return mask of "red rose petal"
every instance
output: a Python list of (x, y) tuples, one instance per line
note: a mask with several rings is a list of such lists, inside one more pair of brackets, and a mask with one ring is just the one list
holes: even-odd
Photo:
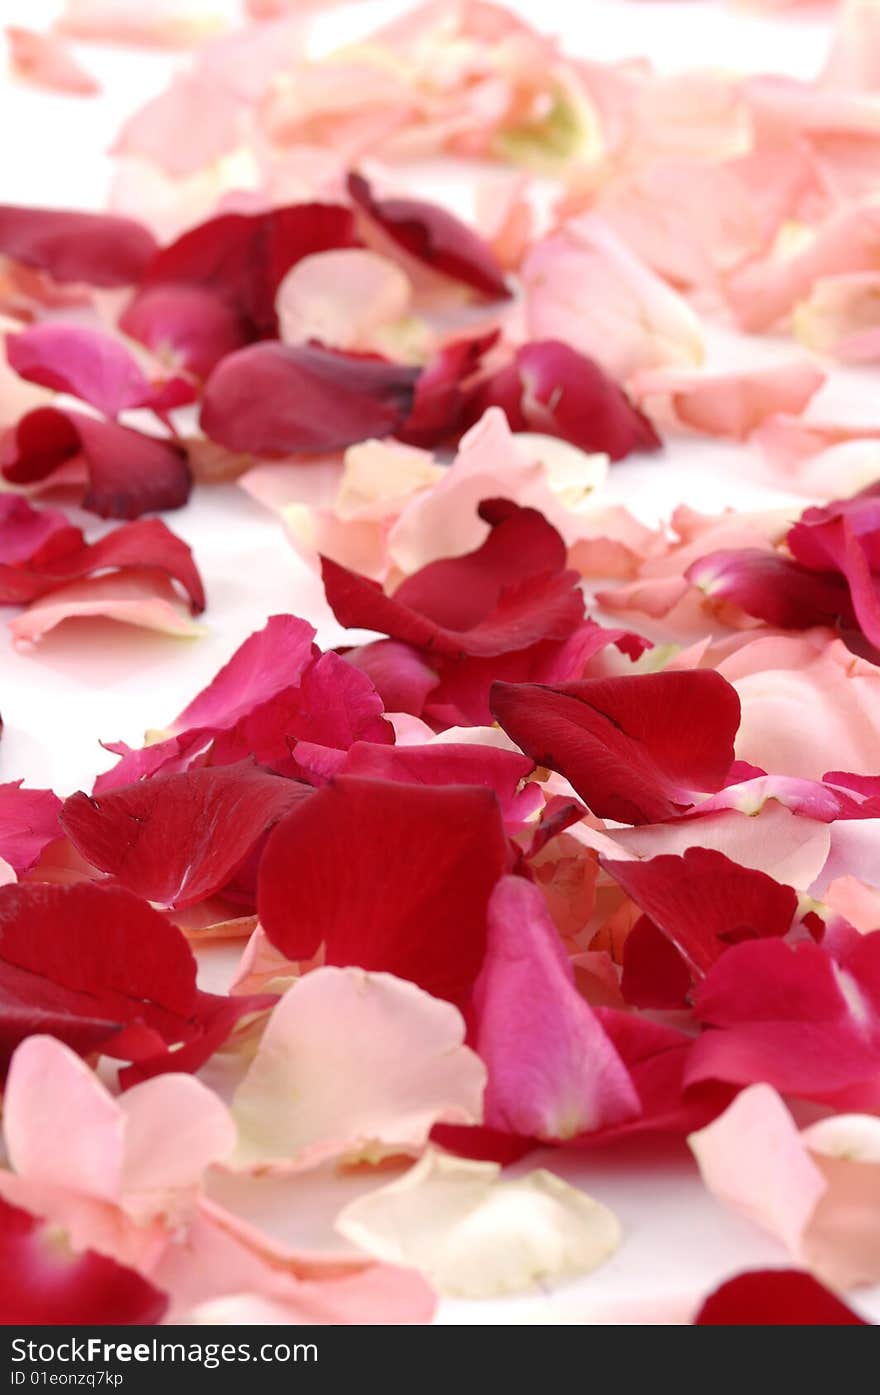
[(358, 174), (349, 173), (348, 190), (356, 205), (405, 251), (434, 270), (471, 287), (491, 299), (509, 298), (510, 294), (501, 268), (490, 245), (447, 210), (430, 202), (408, 198), (376, 199), (372, 194), (368, 181)]
[(649, 419), (635, 407), (623, 390), (593, 361), (561, 341), (549, 340), (527, 344), (516, 351), (513, 361), (475, 389), (469, 409), (469, 421), (477, 421), (491, 405), (503, 408), (512, 431), (538, 432), (564, 439), (586, 451), (604, 452), (616, 461), (636, 450), (656, 450), (662, 443)]
[(321, 562), (327, 600), (342, 625), (373, 630), (430, 652), (452, 657), (497, 655), (526, 648), (542, 639), (565, 639), (583, 618), (583, 599), (577, 587), (577, 573), (565, 571), (565, 549), (558, 534), (537, 511), (493, 500), (480, 509), (494, 527), (484, 543), (473, 554), (432, 562), (404, 581), (389, 598), (377, 584), (324, 557)]
[[(187, 592), (193, 615), (205, 609), (204, 588), (189, 547), (157, 518), (122, 525), (94, 544), (81, 544), (56, 556), (45, 557), (48, 547), (27, 565), (16, 566), (0, 564), (0, 604), (25, 604), (71, 581), (111, 569), (150, 569), (164, 572)], [(71, 533), (83, 538), (78, 530), (70, 529)]]
[(87, 862), (111, 875), (122, 885), (151, 901), (176, 906), (196, 904), (222, 889), (247, 857), (254, 845), (289, 809), (310, 793), (308, 787), (261, 770), (251, 758), (234, 765), (195, 769), (177, 774), (161, 774), (92, 798), (81, 792), (66, 799), (60, 817), (63, 829)]
[(48, 272), (58, 283), (80, 282), (99, 287), (123, 286), (137, 282), (157, 250), (156, 241), (147, 228), (133, 220), (115, 215), (0, 205), (0, 253), (27, 265)]
[(698, 975), (708, 970), (731, 944), (743, 939), (786, 935), (798, 908), (797, 894), (791, 887), (783, 886), (762, 872), (742, 867), (714, 849), (692, 847), (681, 856), (660, 856), (644, 861), (619, 861), (600, 858), (600, 863), (676, 947)]
[(344, 776), (318, 790), (303, 807), (288, 814), (271, 834), (259, 870), (258, 914), (269, 940), (291, 960), (310, 958), (324, 942), (327, 963), (386, 971), (411, 980), (436, 996), (458, 1000), (474, 980), (484, 954), (488, 897), (506, 862), (506, 845), (496, 797), (485, 788), (406, 785)]
[(733, 742), (741, 713), (736, 690), (712, 670), (690, 670), (583, 681), (548, 687), (529, 684), (496, 683), (491, 692), (492, 711), (506, 732), (539, 765), (545, 765), (563, 774), (595, 814), (628, 823), (662, 822), (694, 804), (696, 791), (716, 791), (722, 787), (733, 760)]
[(140, 1274), (107, 1256), (90, 1249), (76, 1255), (38, 1218), (0, 1198), (0, 1324), (8, 1326), (89, 1326), (155, 1324), (163, 1320), (169, 1298)]
[(169, 440), (156, 438), (112, 422), (101, 420), (70, 410), (47, 407), (27, 412), (10, 435), (0, 456), (4, 476), (13, 483), (27, 484), (46, 479), (60, 465), (81, 456), (90, 477), (82, 505), (103, 517), (134, 519), (144, 513), (181, 507), (189, 497), (191, 480), (185, 452)]
[(724, 1283), (705, 1300), (694, 1320), (694, 1325), (785, 1325), (790, 1326), (869, 1325), (808, 1272), (791, 1269), (770, 1269), (745, 1272)]
[(207, 437), (230, 450), (271, 456), (336, 451), (370, 437), (388, 436), (405, 420), (411, 408), (418, 370), (407, 366), (335, 352), (310, 344), (292, 346), (276, 342), (251, 345), (227, 356), (215, 367), (205, 386), (201, 425)]

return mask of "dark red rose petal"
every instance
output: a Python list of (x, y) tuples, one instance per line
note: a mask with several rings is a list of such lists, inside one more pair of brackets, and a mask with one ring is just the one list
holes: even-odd
[(676, 947), (698, 975), (707, 971), (730, 945), (747, 938), (781, 937), (787, 933), (797, 910), (797, 893), (761, 872), (740, 866), (718, 851), (694, 846), (680, 856), (663, 855), (644, 861), (599, 860), (604, 868)]
[(157, 250), (156, 241), (146, 227), (130, 219), (113, 215), (1, 205), (0, 210), (0, 253), (25, 264), (47, 272), (58, 282), (81, 282), (100, 287), (123, 286), (137, 282)]
[(436, 996), (459, 1000), (478, 973), (485, 947), (487, 900), (505, 865), (507, 848), (495, 794), (481, 788), (408, 785), (344, 776), (323, 787), (280, 822), (270, 837), (260, 865), (258, 907), (260, 921), (271, 942), (293, 961), (311, 957), (323, 942), (328, 963), (385, 971), (410, 979)]
[(483, 357), (499, 338), (499, 331), (494, 330), (481, 336), (459, 340), (444, 346), (424, 369), (418, 378), (411, 412), (404, 423), (395, 431), (397, 438), (418, 447), (434, 449), (459, 435)]
[(582, 681), (547, 687), (530, 684), (495, 683), (490, 694), (492, 711), (503, 728), (530, 758), (563, 774), (596, 815), (633, 824), (661, 822), (694, 805), (696, 793), (721, 789), (733, 760), (733, 743), (740, 719), (739, 697), (722, 676), (711, 670), (690, 670)]
[(606, 453), (616, 461), (637, 450), (656, 450), (662, 443), (649, 419), (635, 407), (623, 390), (594, 362), (561, 341), (549, 340), (527, 344), (516, 351), (513, 361), (476, 388), (468, 409), (468, 421), (477, 421), (491, 405), (503, 408), (512, 431), (531, 431), (562, 438), (586, 451)]
[(98, 1051), (120, 1060), (137, 1062), (141, 1078), (163, 1071), (196, 1070), (215, 1051), (242, 1016), (272, 1005), (272, 996), (226, 998), (197, 991), (195, 958), (181, 931), (145, 901), (123, 889), (91, 882), (69, 885), (25, 883), (0, 887), (0, 1066), (4, 1073), (17, 1043), (36, 1032), (52, 1034), (83, 1055)]
[(56, 468), (77, 457), (83, 458), (89, 480), (82, 506), (104, 517), (132, 519), (144, 513), (181, 507), (189, 497), (191, 479), (185, 452), (169, 440), (153, 437), (109, 421), (100, 420), (71, 410), (46, 407), (28, 412), (9, 436), (0, 456), (4, 476), (13, 483), (27, 484), (48, 478)]
[(648, 916), (642, 915), (634, 925), (625, 940), (620, 985), (622, 995), (628, 1004), (644, 1009), (673, 1010), (685, 1007), (691, 985), (691, 973), (687, 964), (673, 942), (660, 930)]
[(348, 191), (357, 206), (403, 249), (433, 270), (469, 286), (492, 299), (509, 298), (511, 293), (506, 284), (502, 270), (491, 248), (482, 238), (447, 210), (430, 202), (407, 198), (374, 199), (367, 179), (356, 173), (348, 175)]
[(353, 214), (341, 204), (305, 203), (254, 214), (236, 213), (223, 214), (189, 230), (155, 255), (140, 277), (142, 290), (171, 285), (197, 287), (207, 290), (240, 316), (249, 339), (275, 336), (277, 329), (274, 301), (279, 284), (290, 267), (304, 257), (321, 251), (357, 245)]
[(80, 791), (65, 801), (60, 818), (65, 832), (84, 859), (134, 892), (154, 902), (177, 906), (196, 904), (223, 888), (257, 842), (289, 809), (310, 793), (308, 787), (265, 771), (250, 759), (234, 765), (195, 769), (177, 774), (161, 774), (92, 798)]
[(809, 1273), (793, 1269), (770, 1269), (745, 1272), (724, 1283), (707, 1297), (694, 1320), (693, 1325), (786, 1325), (790, 1326), (869, 1325)]
[(94, 1250), (73, 1253), (59, 1235), (42, 1220), (0, 1198), (0, 1326), (61, 1326), (150, 1325), (160, 1323), (167, 1309), (168, 1297), (137, 1272)]
[(418, 369), (381, 360), (347, 355), (310, 344), (291, 346), (275, 342), (252, 345), (229, 355), (217, 365), (206, 383), (200, 423), (207, 437), (230, 450), (270, 456), (335, 451), (370, 437), (384, 437), (394, 432), (410, 413)]
[(328, 602), (342, 625), (376, 631), (426, 651), (454, 658), (467, 654), (487, 657), (526, 648), (544, 639), (566, 639), (583, 618), (583, 601), (576, 572), (565, 571), (565, 548), (558, 534), (537, 511), (494, 500), (481, 506), (481, 513), (492, 522), (492, 532), (474, 553), (433, 562), (405, 580), (389, 598), (378, 584), (322, 557), (322, 573)]

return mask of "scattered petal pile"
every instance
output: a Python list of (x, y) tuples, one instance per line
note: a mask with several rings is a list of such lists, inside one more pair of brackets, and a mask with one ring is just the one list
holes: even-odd
[[(98, 87), (75, 53), (78, 39), (192, 49), (172, 80), (117, 134), (113, 212), (0, 206), (0, 602), (23, 652), (72, 618), (97, 615), (184, 637), (209, 603), (191, 547), (154, 514), (181, 509), (181, 532), (211, 485), (262, 503), (321, 586), (344, 639), (330, 648), (279, 583), (277, 604), (176, 718), (162, 709), (141, 748), (108, 732), (92, 786), (61, 797), (17, 780), (0, 785), (1, 1319), (3, 1323), (429, 1323), (442, 1296), (483, 1300), (547, 1284), (595, 1295), (629, 1220), (560, 1176), (596, 1145), (651, 1175), (650, 1151), (624, 1153), (633, 1135), (671, 1134), (692, 1182), (771, 1237), (779, 1263), (692, 1294), (680, 1321), (702, 1324), (862, 1324), (844, 1294), (880, 1283), (880, 428), (822, 408), (829, 374), (880, 362), (880, 37), (875, 0), (844, 0), (827, 64), (813, 82), (587, 61), (486, 0), (428, 0), (359, 45), (320, 57), (308, 46), (309, 6), (252, 0), (230, 33), (211, 5), (70, 0), (52, 32), (9, 31), (17, 78), (84, 100)], [(638, 508), (639, 484), (713, 437), (792, 503), (706, 515), (671, 495), (662, 520)], [(473, 187), (469, 217), (416, 189), (411, 162), (439, 154), (463, 163)], [(734, 327), (753, 338), (747, 366), (726, 362), (715, 341)], [(224, 992), (199, 986), (224, 954)]]

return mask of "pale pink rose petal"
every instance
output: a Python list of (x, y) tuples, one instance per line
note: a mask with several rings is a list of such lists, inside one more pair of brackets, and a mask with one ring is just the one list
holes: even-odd
[(526, 317), (529, 335), (536, 339), (557, 338), (596, 361), (615, 379), (622, 382), (637, 372), (671, 366), (684, 367), (701, 363), (703, 356), (702, 332), (698, 319), (687, 303), (633, 254), (600, 219), (591, 216), (567, 223), (560, 231), (538, 243), (521, 268), (526, 295)]
[(543, 1169), (513, 1180), (502, 1180), (498, 1164), (457, 1159), (432, 1149), (401, 1178), (345, 1206), (336, 1224), (345, 1237), (380, 1260), (417, 1267), (441, 1293), (484, 1299), (592, 1271), (607, 1260), (620, 1243), (621, 1229), (613, 1213), (599, 1202)]
[(192, 1075), (168, 1074), (145, 1081), (122, 1094), (118, 1101), (125, 1129), (122, 1181), (125, 1210), (136, 1219), (149, 1218), (168, 1209), (168, 1199), (176, 1193), (195, 1192), (207, 1167), (228, 1157), (235, 1145), (236, 1131), (230, 1115), (219, 1099)]
[(437, 1299), (418, 1273), (372, 1262), (292, 1253), (284, 1259), (256, 1232), (244, 1232), (232, 1215), (203, 1198), (189, 1224), (167, 1243), (150, 1270), (153, 1281), (171, 1297), (170, 1321), (187, 1321), (194, 1308), (244, 1295), (272, 1304), (288, 1323), (405, 1323), (430, 1321)]
[(278, 289), (275, 304), (282, 340), (294, 344), (316, 339), (329, 347), (363, 351), (378, 347), (379, 333), (404, 317), (410, 308), (411, 288), (407, 275), (390, 260), (366, 248), (350, 248), (322, 252), (303, 258), (288, 271)]
[(67, 0), (57, 26), (62, 32), (77, 38), (91, 41), (178, 47), (199, 43), (221, 32), (227, 26), (227, 19), (219, 0)]
[(257, 925), (247, 942), (229, 988), (230, 993), (241, 995), (271, 991), (281, 991), (290, 987), (292, 982), (298, 975), (298, 966), (293, 964), (271, 944), (261, 926)]
[(503, 270), (517, 271), (534, 234), (535, 214), (528, 196), (529, 182), (526, 176), (516, 172), (487, 180), (478, 185), (476, 192), (476, 220), (479, 231), (488, 242)]
[(840, 1115), (823, 1119), (800, 1132), (775, 1089), (758, 1083), (745, 1089), (716, 1121), (688, 1138), (708, 1189), (782, 1241), (797, 1262), (813, 1270), (825, 1283), (842, 1290), (880, 1280), (880, 1226), (877, 1207), (880, 1194), (880, 1120), (870, 1115)]
[(874, 362), (880, 359), (880, 269), (819, 278), (807, 298), (795, 307), (792, 324), (794, 334), (805, 346), (818, 352), (830, 354), (846, 362)]
[(112, 153), (117, 156), (137, 157), (150, 162), (173, 179), (177, 180), (192, 176), (234, 151), (241, 141), (245, 131), (244, 106), (236, 94), (221, 86), (209, 75), (196, 71), (177, 74), (166, 89), (139, 109), (124, 122), (112, 147)]
[(829, 824), (798, 815), (774, 800), (769, 800), (759, 812), (719, 811), (676, 820), (670, 823), (612, 830), (599, 834), (582, 823), (569, 830), (569, 834), (608, 857), (630, 856), (645, 859), (667, 854), (680, 855), (692, 846), (718, 850), (742, 866), (765, 872), (779, 882), (815, 892), (814, 884), (826, 865), (833, 840)]
[(768, 367), (745, 369), (726, 373), (708, 374), (667, 371), (639, 375), (631, 385), (631, 392), (661, 429), (667, 420), (705, 434), (744, 440), (768, 418), (778, 413), (799, 415), (825, 381), (826, 374), (809, 360), (803, 359)]
[(739, 1210), (786, 1245), (796, 1258), (800, 1256), (804, 1233), (819, 1200), (827, 1189), (820, 1169), (811, 1160), (793, 1120), (777, 1092), (766, 1084), (756, 1084), (741, 1092), (723, 1114), (708, 1126), (687, 1138), (707, 1188), (720, 1199)]
[[(769, 465), (788, 480), (796, 481), (805, 475), (803, 464), (819, 454), (844, 445), (864, 446), (865, 442), (880, 440), (880, 424), (833, 422), (791, 417), (783, 414), (770, 417), (756, 432), (754, 440)], [(835, 487), (817, 492), (838, 495), (851, 491)]]
[(5, 31), (9, 50), (10, 65), (16, 76), (50, 90), (75, 95), (90, 96), (100, 92), (100, 84), (76, 59), (62, 38), (51, 32), (39, 32), (16, 26), (8, 26)]
[[(26, 1039), (13, 1053), (4, 1100), (4, 1134), (10, 1163), (24, 1185), (76, 1195), (121, 1208), (134, 1220), (145, 1225), (156, 1217), (169, 1216), (177, 1199), (193, 1196), (207, 1167), (229, 1155), (235, 1143), (235, 1126), (222, 1102), (193, 1076), (169, 1074), (149, 1080), (114, 1098), (82, 1058), (54, 1037), (34, 1035)], [(57, 1145), (63, 1135), (63, 1150)]]
[(388, 554), (398, 568), (407, 575), (440, 558), (461, 555), (480, 546), (491, 530), (476, 510), (484, 498), (506, 497), (521, 506), (537, 508), (571, 546), (593, 526), (601, 533), (601, 523), (592, 524), (591, 497), (605, 479), (608, 457), (586, 454), (568, 443), (529, 433), (512, 433), (500, 408), (491, 406), (462, 439), (452, 467), (438, 472), (433, 487), (404, 503), (388, 535)]
[(3, 1128), (10, 1164), (16, 1173), (33, 1185), (80, 1193), (116, 1205), (122, 1193), (125, 1122), (123, 1113), (91, 1069), (71, 1049), (53, 1037), (35, 1035), (22, 1042), (13, 1054), (4, 1095)]
[(327, 455), (307, 457), (293, 461), (280, 460), (255, 464), (237, 479), (238, 485), (250, 496), (266, 507), (279, 513), (290, 505), (303, 505), (311, 512), (331, 507), (343, 473), (344, 461), (342, 452)]
[(185, 605), (164, 573), (144, 568), (99, 576), (60, 587), (36, 601), (8, 623), (16, 645), (25, 647), (37, 642), (67, 619), (101, 617), (179, 637), (194, 638), (204, 633), (204, 627), (193, 621)]
[(485, 1071), (477, 1056), (464, 1045), (464, 1024), (458, 1009), (389, 974), (326, 967), (312, 971), (293, 985), (272, 1013), (256, 1057), (235, 1096), (233, 1110), (240, 1132), (237, 1164), (243, 1166), (275, 1163), (309, 1167), (328, 1157), (377, 1159), (388, 1154), (420, 1151), (435, 1121), (470, 1123), (480, 1120)]
[(877, 734), (880, 729), (880, 669), (855, 657), (839, 640), (828, 640), (809, 632), (805, 635), (754, 639), (718, 665), (718, 671), (734, 685), (740, 697), (742, 714), (735, 747), (737, 757), (771, 773), (818, 780), (830, 769), (873, 771), (877, 758)]
[(860, 91), (874, 96), (880, 88), (880, 10), (874, 0), (844, 0), (838, 11), (833, 44), (820, 77), (821, 85), (828, 88), (838, 88), (845, 92)]
[(723, 276), (748, 259), (766, 254), (784, 222), (796, 215), (802, 198), (813, 189), (818, 176), (808, 146), (779, 148), (756, 148), (716, 165), (684, 159), (659, 159), (642, 168), (623, 169), (601, 194), (597, 209), (622, 240), (656, 272), (677, 287), (717, 289)]

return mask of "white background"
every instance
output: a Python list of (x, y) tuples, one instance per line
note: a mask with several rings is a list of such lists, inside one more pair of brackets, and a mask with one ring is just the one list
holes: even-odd
[[(292, 610), (316, 624), (325, 646), (340, 640), (317, 581), (293, 554), (275, 519), (234, 486), (197, 489), (190, 505), (167, 520), (192, 545), (208, 591), (207, 633), (199, 640), (176, 640), (99, 621), (69, 622), (28, 653), (16, 653), (0, 631), (0, 706), (6, 727), (0, 745), (0, 779), (52, 786), (61, 794), (90, 785), (95, 773), (108, 762), (99, 738), (140, 742), (145, 728), (166, 725), (240, 643), (272, 613)], [(741, 1268), (788, 1263), (784, 1249), (706, 1195), (683, 1143), (656, 1139), (580, 1156), (554, 1154), (553, 1167), (612, 1207), (623, 1224), (625, 1241), (616, 1256), (592, 1276), (556, 1290), (494, 1303), (445, 1303), (442, 1322), (567, 1322), (685, 1320), (700, 1295)], [(569, 51), (602, 60), (647, 55), (665, 72), (700, 65), (810, 77), (819, 70), (827, 44), (828, 20), (822, 13), (777, 17), (711, 0), (513, 0), (508, 6), (544, 29), (561, 34)], [(100, 209), (113, 168), (106, 152), (123, 118), (157, 90), (182, 57), (81, 45), (83, 61), (105, 87), (99, 99), (63, 98), (7, 81), (0, 89), (0, 123), (4, 148), (0, 201)], [(608, 496), (653, 522), (682, 501), (706, 510), (786, 502), (796, 516), (807, 500), (780, 493), (761, 479), (760, 464), (747, 449), (697, 439), (674, 445), (661, 456), (614, 466)], [(364, 1), (322, 13), (319, 37), (323, 46), (349, 40), (406, 5)], [(819, 408), (857, 410), (877, 391), (868, 374), (840, 373), (823, 392)], [(765, 341), (753, 346), (719, 334), (713, 338), (713, 360), (720, 366), (759, 353), (764, 361), (785, 356), (786, 346)], [(2, 21), (41, 27), (57, 9), (50, 0), (0, 0)], [(880, 1320), (880, 1290), (859, 1298), (865, 1312)], [(91, 535), (100, 530), (94, 519), (81, 518)]]

